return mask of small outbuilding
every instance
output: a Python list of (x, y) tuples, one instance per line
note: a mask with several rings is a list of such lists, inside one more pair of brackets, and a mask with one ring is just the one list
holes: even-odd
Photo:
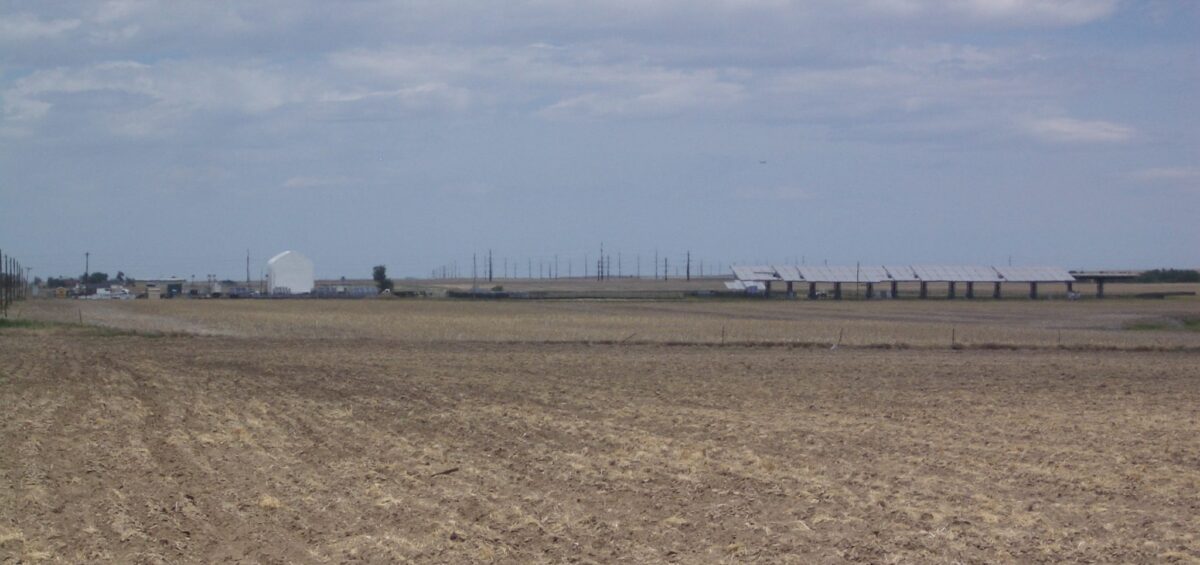
[(267, 263), (267, 289), (269, 294), (307, 294), (312, 292), (315, 285), (314, 266), (312, 261), (298, 252), (292, 251), (285, 251), (269, 259)]

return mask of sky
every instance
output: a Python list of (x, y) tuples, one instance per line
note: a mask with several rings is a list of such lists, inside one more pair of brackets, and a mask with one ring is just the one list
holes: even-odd
[(244, 279), (248, 251), (255, 279), (270, 256), (290, 248), (313, 258), (318, 277), (369, 277), (372, 265), (385, 264), (393, 276), (424, 276), (449, 263), (468, 275), (473, 253), (526, 267), (559, 259), (559, 272), (578, 274), (603, 246), (627, 273), (649, 274), (655, 253), (676, 268), (688, 252), (709, 271), (731, 263), (1052, 265), (1073, 268), (1200, 267), (1200, 3), (1180, 0), (708, 0), (316, 1), (0, 1), (0, 247), (43, 276), (80, 274), (88, 252), (91, 270), (149, 278), (169, 275)]

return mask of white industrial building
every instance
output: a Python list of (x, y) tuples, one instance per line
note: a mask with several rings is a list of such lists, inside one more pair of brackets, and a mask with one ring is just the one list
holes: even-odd
[(267, 288), (269, 294), (304, 294), (311, 293), (315, 287), (314, 276), (314, 266), (312, 261), (298, 252), (292, 251), (285, 251), (269, 259), (267, 266)]

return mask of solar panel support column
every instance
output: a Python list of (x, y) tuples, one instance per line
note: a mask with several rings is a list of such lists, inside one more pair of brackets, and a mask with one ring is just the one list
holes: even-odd
[(1064, 284), (1066, 284), (1066, 289), (1068, 293), (1070, 293), (1074, 292), (1073, 287), (1073, 282), (1069, 281), (1068, 281)]
[(816, 283), (811, 281), (808, 285), (808, 299), (816, 299), (817, 295), (816, 288)]
[(1038, 297), (1037, 282), (1030, 282), (1029, 297), (1031, 299), (1037, 299)]
[(834, 299), (839, 301), (842, 297), (842, 287), (840, 282), (834, 282)]
[(966, 282), (966, 298), (971, 299), (975, 298), (974, 291), (974, 282)]
[(765, 281), (764, 283), (765, 287), (764, 292), (764, 296), (765, 298), (770, 297), (771, 291), (771, 281)]
[(789, 298), (793, 298), (794, 296), (793, 281), (788, 281), (786, 282), (787, 292), (787, 297)]
[(1097, 290), (1097, 295), (1096, 295), (1098, 299), (1104, 299), (1104, 282), (1105, 282), (1103, 278), (1096, 278)]
[(1001, 282), (995, 282), (993, 290), (993, 299), (1000, 299), (1002, 295), (1001, 292)]
[(872, 299), (874, 294), (874, 284), (869, 281), (866, 285), (866, 293), (865, 295), (867, 299)]
[(894, 299), (898, 297), (898, 282), (894, 280), (890, 282), (890, 297)]
[(928, 289), (927, 282), (921, 280), (920, 285), (919, 297), (922, 299), (928, 298)]
[(952, 299), (956, 298), (956, 282), (952, 281), (948, 281), (948, 299)]

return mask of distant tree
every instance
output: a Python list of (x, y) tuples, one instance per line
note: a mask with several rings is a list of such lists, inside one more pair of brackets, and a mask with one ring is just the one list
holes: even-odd
[(1181, 269), (1157, 269), (1143, 272), (1138, 278), (1138, 282), (1157, 283), (1179, 283), (1200, 282), (1200, 271)]
[(115, 279), (116, 282), (123, 283), (125, 282), (125, 275), (122, 271), (118, 271), (118, 272)]
[(89, 274), (85, 281), (89, 284), (102, 284), (108, 282), (109, 277), (107, 273), (101, 272), (95, 272)]
[(394, 288), (394, 284), (392, 280), (387, 277), (386, 266), (382, 265), (373, 266), (373, 275), (372, 277), (380, 291), (390, 290)]
[(35, 277), (33, 283), (34, 285), (39, 287), (43, 285), (43, 280), (40, 276), (36, 276), (38, 277)]

